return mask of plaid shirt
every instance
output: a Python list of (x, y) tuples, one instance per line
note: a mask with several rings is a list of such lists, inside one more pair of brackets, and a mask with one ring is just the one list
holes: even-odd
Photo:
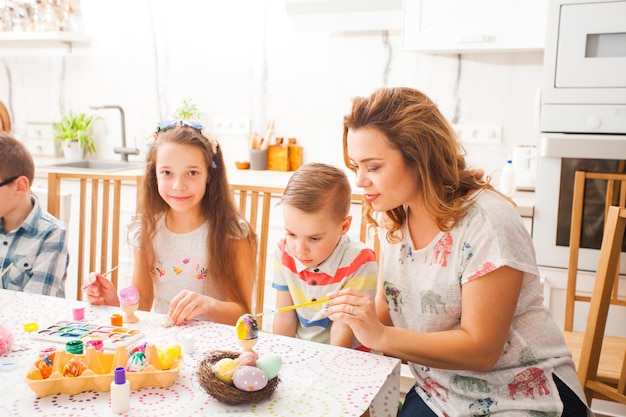
[(32, 196), (33, 208), (21, 226), (12, 231), (4, 230), (2, 219), (0, 219), (0, 266), (3, 270), (11, 265), (10, 269), (2, 276), (2, 288), (7, 289), (60, 297), (65, 298), (65, 284), (69, 259), (66, 237), (66, 230), (63, 223), (48, 213), (43, 211), (36, 198)]

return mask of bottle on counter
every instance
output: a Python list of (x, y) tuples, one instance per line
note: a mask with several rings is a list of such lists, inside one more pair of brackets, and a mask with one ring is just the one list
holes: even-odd
[(512, 159), (509, 158), (506, 163), (502, 169), (499, 185), (499, 190), (503, 193), (508, 195), (512, 194), (515, 190), (516, 184), (516, 176), (514, 167), (512, 163)]
[(125, 367), (117, 367), (114, 371), (114, 381), (111, 382), (110, 390), (111, 408), (112, 412), (117, 413), (127, 412), (130, 408), (130, 384), (125, 375)]

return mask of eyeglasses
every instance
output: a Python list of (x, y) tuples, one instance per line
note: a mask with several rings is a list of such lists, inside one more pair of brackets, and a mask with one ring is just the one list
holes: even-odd
[(14, 176), (0, 182), (0, 187), (2, 187), (6, 185), (10, 184), (15, 181), (18, 177), (19, 176)]

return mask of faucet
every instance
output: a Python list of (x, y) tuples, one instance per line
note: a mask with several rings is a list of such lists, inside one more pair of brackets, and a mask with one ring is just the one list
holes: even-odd
[(100, 106), (91, 105), (90, 108), (95, 110), (102, 109), (116, 109), (120, 111), (121, 119), (122, 147), (115, 147), (114, 152), (121, 155), (122, 161), (128, 161), (128, 154), (139, 155), (140, 151), (138, 148), (127, 147), (126, 139), (125, 116), (124, 110), (121, 106), (117, 105), (98, 105)]

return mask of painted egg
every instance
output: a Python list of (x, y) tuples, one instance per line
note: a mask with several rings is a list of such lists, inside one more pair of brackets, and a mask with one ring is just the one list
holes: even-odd
[(137, 304), (139, 300), (139, 293), (136, 287), (132, 285), (125, 287), (120, 290), (119, 295), (120, 304), (128, 306)]
[(227, 384), (232, 385), (234, 372), (239, 365), (237, 361), (231, 358), (223, 358), (218, 361), (212, 366), (212, 370), (217, 378), (223, 382)]
[(241, 366), (235, 370), (233, 377), (233, 383), (235, 387), (243, 391), (257, 391), (263, 389), (268, 383), (268, 378), (262, 370), (256, 367), (248, 366)]
[(257, 356), (253, 352), (249, 351), (243, 351), (236, 360), (237, 361), (239, 365), (246, 366), (255, 366), (257, 360)]
[(52, 372), (52, 364), (50, 360), (49, 360), (47, 356), (45, 359), (40, 359), (36, 362), (36, 366), (38, 370), (39, 370), (41, 374), (43, 379), (45, 379), (49, 378)]
[(236, 333), (238, 338), (242, 340), (249, 340), (258, 338), (259, 326), (257, 321), (254, 315), (250, 314), (244, 314), (237, 320), (236, 325)]
[(263, 371), (266, 375), (269, 380), (270, 380), (277, 376), (282, 366), (282, 359), (279, 355), (273, 354), (266, 354), (259, 357), (256, 362), (255, 366)]
[(77, 377), (81, 375), (87, 368), (86, 364), (81, 358), (77, 357), (72, 357), (63, 368), (63, 373), (62, 371), (64, 377)]
[(181, 348), (178, 343), (174, 343), (163, 346), (157, 349), (157, 354), (160, 363), (163, 370), (169, 370), (175, 360), (179, 359), (181, 355)]
[(138, 351), (132, 354), (127, 363), (126, 367), (126, 371), (131, 372), (141, 372), (148, 364), (146, 356), (143, 352)]

